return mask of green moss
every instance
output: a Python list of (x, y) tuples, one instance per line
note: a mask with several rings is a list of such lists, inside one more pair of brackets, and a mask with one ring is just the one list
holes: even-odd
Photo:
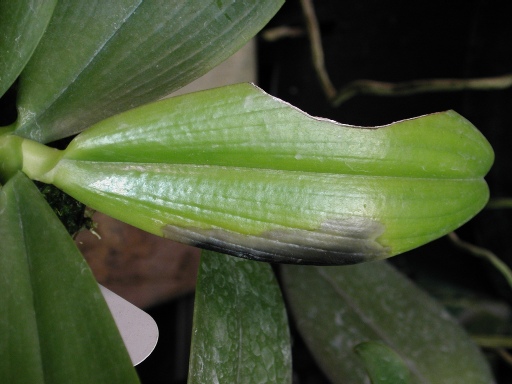
[(74, 236), (84, 229), (92, 229), (94, 225), (91, 215), (86, 206), (62, 191), (52, 185), (47, 184), (35, 181), (36, 185), (67, 230), (70, 235)]

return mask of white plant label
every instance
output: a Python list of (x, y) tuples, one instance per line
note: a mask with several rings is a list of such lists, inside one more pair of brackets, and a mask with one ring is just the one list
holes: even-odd
[(148, 357), (154, 349), (158, 340), (159, 334), (157, 325), (153, 318), (148, 314), (108, 289), (100, 285), (102, 293), (117, 325), (130, 357), (134, 366), (140, 363)]

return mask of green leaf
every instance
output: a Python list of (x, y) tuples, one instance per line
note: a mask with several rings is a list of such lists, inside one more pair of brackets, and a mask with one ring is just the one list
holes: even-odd
[(0, 96), (2, 96), (13, 83), (19, 75), (32, 54), (41, 38), (54, 10), (57, 0), (23, 0), (7, 1), (0, 1)]
[(354, 352), (354, 347), (366, 341), (381, 341), (394, 350), (407, 366), (411, 374), (411, 382), (426, 384), (488, 384), (494, 382), (488, 364), (480, 351), (465, 332), (446, 312), (440, 305), (387, 263), (381, 261), (348, 267), (329, 267), (283, 266), (282, 271), (284, 289), (298, 328), (318, 363), (334, 383), (352, 384), (367, 383), (365, 367), (360, 359)]
[(137, 383), (138, 379), (119, 333), (92, 273), (64, 228), (33, 184), (23, 174), (17, 174), (0, 191), (0, 309), (0, 383)]
[(291, 383), (291, 351), (287, 317), (280, 289), (271, 268), (268, 264), (239, 259), (212, 252), (203, 252), (201, 259), (196, 292), (194, 313), (193, 332), (188, 382), (201, 384), (210, 382), (233, 383)]
[(488, 189), (483, 177), (493, 162), (493, 152), (485, 138), (465, 119), (451, 111), (399, 122), (376, 129), (349, 126), (311, 117), (249, 84), (241, 84), (169, 99), (141, 107), (100, 122), (75, 138), (64, 153), (35, 156), (40, 150), (25, 141), (23, 169), (30, 177), (54, 184), (72, 196), (97, 210), (155, 234), (193, 245), (242, 257), (275, 262), (329, 264), (349, 264), (392, 256), (422, 245), (455, 229), (479, 212), (488, 199)]
[(369, 376), (373, 384), (407, 384), (412, 383), (409, 369), (401, 357), (394, 351), (382, 342), (372, 341), (368, 341), (355, 346), (354, 350), (362, 359)]
[(17, 129), (17, 134), (42, 142), (47, 142), (74, 134), (99, 121), (114, 114), (157, 99), (179, 88), (207, 72), (238, 50), (263, 27), (281, 6), (283, 0), (197, 0), (192, 3), (180, 0), (100, 0), (88, 1), (68, 0), (59, 2), (47, 31), (21, 77), (18, 104), (20, 114)]

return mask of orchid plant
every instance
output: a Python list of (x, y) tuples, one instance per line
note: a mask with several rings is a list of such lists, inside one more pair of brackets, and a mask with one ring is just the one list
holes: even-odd
[[(31, 180), (53, 185), (83, 204), (156, 235), (203, 248), (196, 293), (189, 382), (292, 382), (291, 354), (287, 315), (281, 290), (269, 263), (282, 263), (282, 286), (299, 329), (320, 365), (333, 382), (364, 383), (370, 378), (375, 383), (490, 383), (494, 381), (484, 357), (461, 328), (434, 301), (383, 260), (441, 237), (471, 219), (486, 204), (489, 194), (484, 177), (493, 163), (493, 148), (469, 121), (451, 110), (373, 128), (354, 127), (310, 116), (250, 84), (238, 84), (157, 101), (218, 65), (254, 36), (280, 8), (281, 0), (202, 0), (191, 2), (148, 0), (97, 1), (55, 0), (0, 1), (0, 95), (11, 89), (16, 93), (17, 119), (0, 130), (0, 381), (8, 383), (130, 383), (139, 381), (116, 327), (91, 272), (62, 223)], [(65, 149), (51, 143), (68, 138)]]

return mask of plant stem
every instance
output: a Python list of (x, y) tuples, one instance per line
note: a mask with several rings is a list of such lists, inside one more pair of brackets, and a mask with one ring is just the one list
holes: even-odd
[(487, 260), (503, 275), (510, 287), (512, 287), (512, 270), (490, 250), (480, 247), (464, 241), (459, 238), (453, 231), (452, 233), (448, 234), (449, 239), (458, 247), (466, 251), (475, 256), (483, 258)]
[(19, 171), (23, 171), (30, 179), (41, 181), (47, 183), (51, 183), (52, 179), (51, 171), (55, 166), (62, 156), (63, 152), (49, 147), (37, 142), (14, 135), (10, 134), (0, 135), (0, 182), (4, 183)]
[(46, 183), (52, 183), (53, 177), (51, 171), (62, 157), (63, 151), (58, 150), (25, 138), (22, 144), (23, 164), (22, 170), (29, 178)]
[(475, 343), (484, 348), (512, 348), (512, 336), (496, 335), (471, 335), (471, 337)]
[(497, 351), (501, 358), (510, 366), (512, 366), (512, 356), (508, 351), (503, 348), (498, 348)]
[(301, 36), (305, 34), (304, 30), (300, 28), (291, 27), (285, 26), (279, 26), (281, 27), (270, 28), (263, 31), (261, 35), (264, 40), (268, 42), (274, 42), (284, 38), (293, 38)]
[(307, 23), (308, 36), (310, 40), (313, 62), (316, 72), (322, 86), (324, 92), (329, 100), (332, 100), (336, 95), (336, 91), (330, 79), (327, 71), (325, 67), (324, 54), (322, 46), (321, 36), (313, 5), (311, 0), (301, 0), (302, 10)]
[(433, 92), (450, 92), (466, 90), (500, 90), (512, 87), (512, 73), (493, 77), (462, 79), (424, 79), (394, 83), (362, 79), (354, 81), (337, 91), (333, 85), (326, 70), (320, 30), (313, 5), (311, 0), (301, 0), (301, 5), (306, 22), (311, 49), (313, 64), (323, 90), (331, 104), (336, 107), (358, 95), (399, 96)]
[(495, 198), (490, 200), (486, 206), (486, 208), (491, 209), (495, 209), (512, 208), (512, 198)]
[(493, 77), (466, 79), (426, 79), (403, 82), (393, 83), (370, 80), (357, 80), (350, 83), (341, 89), (333, 99), (333, 105), (338, 106), (357, 95), (365, 94), (383, 96), (400, 96), (431, 92), (441, 92), (471, 90), (499, 90), (508, 88), (512, 86), (512, 74), (505, 74), (507, 75)]
[(503, 335), (470, 335), (474, 342), (482, 348), (489, 348), (494, 350), (508, 365), (512, 366), (512, 355), (506, 350), (512, 348), (512, 337)]

